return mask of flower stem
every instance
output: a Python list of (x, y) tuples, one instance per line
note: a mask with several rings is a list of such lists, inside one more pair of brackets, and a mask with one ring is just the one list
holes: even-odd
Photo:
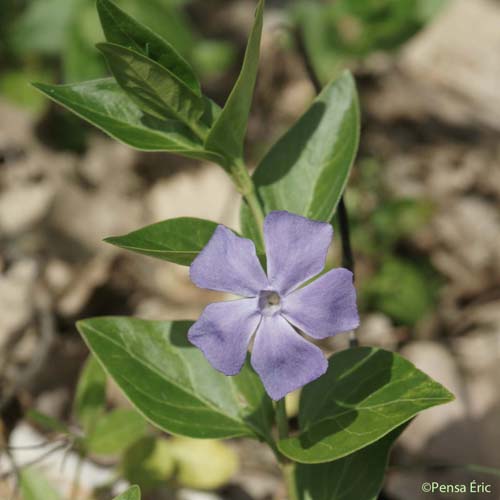
[(288, 437), (289, 431), (288, 419), (286, 411), (286, 402), (285, 398), (284, 398), (276, 402), (275, 411), (276, 409), (276, 423), (277, 423), (279, 439), (284, 439)]
[[(296, 486), (295, 477), (295, 471), (296, 463), (281, 455), (280, 465), (283, 475), (288, 495), (287, 496), (288, 500), (297, 500), (299, 499)], [(289, 427), (286, 409), (286, 399), (282, 398), (281, 400), (277, 401), (275, 405), (276, 419), (278, 430), (279, 439), (286, 439), (289, 435)]]

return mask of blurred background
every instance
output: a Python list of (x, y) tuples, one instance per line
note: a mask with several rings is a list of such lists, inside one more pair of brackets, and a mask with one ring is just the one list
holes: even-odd
[[(361, 343), (398, 351), (454, 392), (458, 400), (420, 415), (399, 440), (392, 455), (382, 500), (407, 500), (442, 497), (421, 492), (422, 481), (458, 482), (483, 481), (494, 486), (493, 494), (470, 496), (500, 499), (500, 191), (500, 1), (490, 0), (386, 0), (288, 1), (268, 0), (260, 72), (246, 144), (251, 169), (274, 142), (308, 106), (315, 95), (294, 35), (299, 30), (312, 66), (324, 84), (346, 66), (354, 72), (360, 93), (363, 125), (360, 150), (345, 198), (351, 222), (362, 323), (358, 333)], [(107, 75), (105, 64), (93, 45), (103, 39), (93, 0), (0, 0), (0, 499), (108, 498), (127, 479), (142, 484), (146, 499), (284, 499), (284, 491), (272, 455), (261, 445), (244, 440), (219, 443), (166, 438), (137, 421), (124, 440), (91, 450), (82, 461), (60, 436), (64, 425), (78, 429), (72, 409), (79, 374), (88, 353), (74, 326), (76, 319), (99, 315), (132, 315), (154, 319), (195, 319), (205, 305), (219, 297), (193, 287), (184, 268), (121, 251), (102, 242), (103, 238), (176, 216), (200, 216), (237, 228), (239, 197), (219, 167), (164, 154), (143, 154), (113, 141), (38, 94), (28, 82), (73, 82)], [(207, 94), (222, 105), (238, 73), (255, 6), (254, 0), (119, 0), (122, 7), (170, 41), (196, 68)], [(126, 401), (111, 383), (107, 390), (107, 409), (127, 408)], [(329, 351), (347, 347), (346, 335), (323, 345)], [(337, 237), (328, 263), (338, 267), (340, 242)], [(11, 494), (17, 472), (21, 479), (21, 491)]]

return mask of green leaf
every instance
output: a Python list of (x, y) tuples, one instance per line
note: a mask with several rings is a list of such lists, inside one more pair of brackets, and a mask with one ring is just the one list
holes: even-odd
[(207, 149), (216, 151), (232, 159), (241, 159), (243, 155), (243, 146), (258, 68), (265, 0), (260, 0), (256, 10), (255, 21), (249, 38), (241, 71), (236, 83), (220, 115), (213, 125), (206, 140)]
[(193, 51), (191, 55), (193, 65), (201, 76), (208, 79), (213, 78), (228, 70), (233, 63), (237, 54), (237, 50), (235, 45), (229, 41), (223, 40), (210, 40), (206, 39), (193, 47)]
[(176, 120), (166, 119), (161, 120), (149, 114), (143, 112), (124, 92), (113, 79), (109, 78), (68, 85), (50, 85), (38, 83), (33, 85), (51, 99), (60, 104), (97, 127), (114, 138), (137, 149), (147, 151), (166, 151), (190, 157), (210, 160), (216, 162), (220, 162), (221, 158), (214, 154), (203, 150), (203, 145), (186, 126)]
[(107, 41), (119, 45), (132, 49), (155, 61), (177, 77), (197, 95), (201, 97), (201, 91), (199, 82), (191, 67), (177, 51), (166, 41), (147, 27), (138, 22), (109, 0), (97, 0), (97, 7), (103, 30)]
[(159, 222), (122, 236), (105, 238), (105, 241), (116, 246), (139, 253), (182, 265), (189, 266), (210, 239), (218, 224), (207, 220), (184, 217)]
[(394, 443), (406, 426), (404, 425), (391, 432), (380, 440), (354, 453), (335, 461), (321, 464), (297, 464), (295, 474), (295, 482), (299, 500), (373, 500), (377, 498), (382, 486), (390, 451)]
[(43, 54), (57, 56), (65, 43), (68, 30), (68, 25), (72, 22), (80, 4), (80, 0), (34, 0), (25, 4), (26, 8), (12, 28), (12, 35), (8, 42), (14, 52), (24, 55)]
[(141, 488), (145, 492), (159, 487), (172, 477), (175, 471), (176, 465), (169, 446), (169, 441), (163, 438), (157, 438), (153, 436), (146, 436), (137, 441), (125, 451), (120, 466), (123, 476), (130, 482), (138, 484)]
[(61, 500), (61, 497), (57, 491), (40, 472), (32, 468), (25, 468), (20, 471), (20, 489), (23, 500)]
[(62, 61), (64, 81), (67, 83), (78, 82), (85, 80), (90, 80), (103, 77), (107, 74), (106, 67), (104, 60), (96, 50), (94, 44), (98, 41), (102, 40), (102, 31), (100, 27), (93, 2), (80, 2), (80, 5), (67, 29), (66, 39), (61, 49), (61, 57)]
[(133, 410), (121, 409), (116, 409), (100, 418), (85, 441), (86, 448), (89, 452), (102, 455), (110, 455), (122, 453), (129, 446), (143, 436), (147, 429), (147, 424), (143, 417)]
[(71, 432), (65, 423), (55, 418), (45, 414), (33, 409), (29, 409), (27, 413), (28, 419), (32, 422), (46, 430), (51, 431), (67, 434)]
[(85, 364), (78, 382), (74, 403), (74, 413), (81, 425), (87, 432), (93, 428), (99, 417), (104, 411), (106, 399), (106, 375), (96, 359), (90, 354)]
[(133, 486), (120, 495), (114, 498), (113, 500), (141, 500), (141, 494), (140, 490), (138, 486)]
[(30, 82), (36, 79), (51, 79), (50, 72), (46, 72), (38, 70), (32, 71), (26, 67), (21, 70), (4, 69), (0, 76), (0, 94), (4, 100), (7, 100), (17, 105), (27, 109), (34, 113), (41, 113), (47, 105), (47, 101), (40, 93), (35, 91), (30, 85)]
[(183, 57), (189, 58), (194, 47), (199, 41), (199, 36), (192, 24), (192, 20), (184, 6), (192, 0), (150, 0), (147, 2), (139, 2), (136, 0), (120, 0), (118, 3), (131, 17), (141, 22), (170, 43)]
[(200, 121), (206, 110), (207, 101), (197, 95), (171, 72), (155, 61), (133, 50), (112, 43), (101, 43), (96, 46), (104, 55), (111, 71), (117, 82), (132, 100), (136, 102), (142, 110), (160, 119), (172, 118), (186, 125), (200, 138), (204, 139), (208, 132), (208, 127)]
[(440, 281), (438, 276), (429, 263), (423, 260), (418, 261), (389, 256), (383, 260), (381, 267), (373, 277), (366, 281), (361, 290), (363, 300), (369, 307), (384, 313), (399, 324), (414, 325), (432, 311), (436, 306), (436, 301), (439, 291)]
[(346, 55), (338, 42), (339, 35), (339, 31), (328, 14), (332, 6), (320, 3), (315, 0), (303, 0), (296, 3), (292, 11), (295, 21), (298, 26), (306, 52), (314, 72), (322, 83), (325, 84), (340, 74), (347, 62)]
[(220, 488), (228, 482), (238, 469), (238, 457), (234, 450), (221, 441), (213, 440), (202, 440), (183, 437), (175, 437), (168, 442), (170, 451), (176, 462), (176, 481), (183, 487), (202, 490), (215, 490)]
[(263, 426), (263, 414), (268, 414), (271, 403), (260, 381), (252, 380), (252, 386), (242, 391), (239, 386), (246, 383), (245, 378), (250, 367), (246, 364), (241, 374), (235, 377), (228, 377), (212, 368), (200, 351), (188, 342), (187, 332), (192, 322), (170, 322), (148, 321), (132, 318), (109, 317), (88, 319), (77, 323), (77, 327), (91, 350), (132, 403), (152, 424), (167, 432), (198, 438), (223, 438), (239, 436), (257, 437), (270, 440), (270, 429)]
[[(315, 100), (309, 109), (298, 121), (271, 149), (261, 162), (253, 175), (253, 179), (266, 214), (274, 210), (284, 210), (316, 220), (330, 221), (345, 188), (357, 150), (359, 138), (359, 110), (355, 83), (350, 73), (345, 72), (342, 76), (327, 86)], [(255, 234), (246, 205), (244, 204), (242, 214), (242, 226), (247, 235)]]
[(339, 459), (375, 442), (425, 409), (454, 400), (452, 394), (401, 356), (381, 349), (363, 347), (343, 351), (335, 354), (330, 358), (328, 371), (324, 376), (305, 387), (302, 393), (299, 417), (299, 435), (279, 441), (278, 448), (288, 457), (303, 463), (320, 463)]

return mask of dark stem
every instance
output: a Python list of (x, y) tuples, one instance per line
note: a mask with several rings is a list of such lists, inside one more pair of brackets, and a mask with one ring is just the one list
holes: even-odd
[[(341, 236), (342, 248), (342, 266), (352, 272), (354, 277), (354, 270), (355, 268), (350, 236), (350, 230), (349, 219), (347, 209), (342, 195), (337, 207), (337, 214)], [(295, 37), (298, 51), (303, 61), (305, 69), (310, 80), (314, 87), (318, 95), (322, 89), (322, 85), (313, 67), (312, 62), (308, 54), (304, 41), (302, 33), (299, 28), (295, 30)], [(357, 347), (359, 344), (355, 333), (351, 332), (349, 339), (349, 343), (350, 347)]]
[(337, 213), (342, 243), (342, 266), (352, 272), (354, 277), (354, 271), (355, 267), (350, 238), (350, 227), (348, 214), (344, 199), (344, 197), (341, 197), (337, 209)]
[(305, 44), (302, 33), (300, 29), (296, 29), (295, 33), (295, 37), (298, 51), (303, 61), (304, 66), (308, 76), (315, 90), (318, 95), (322, 89), (322, 85), (313, 67), (311, 59), (309, 57)]

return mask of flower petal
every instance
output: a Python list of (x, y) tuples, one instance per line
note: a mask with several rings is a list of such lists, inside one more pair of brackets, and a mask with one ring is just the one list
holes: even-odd
[(346, 269), (340, 268), (328, 272), (313, 282), (300, 289), (293, 292), (283, 299), (282, 313), (291, 323), (310, 336), (319, 339), (351, 330), (359, 326), (359, 317), (356, 302), (356, 292), (353, 282), (353, 274)]
[(188, 335), (190, 342), (200, 349), (213, 367), (227, 375), (236, 375), (240, 370), (245, 360), (249, 341), (258, 326), (260, 318), (256, 305), (256, 299), (242, 299), (232, 301), (212, 303), (207, 306), (198, 320), (189, 330)]
[(327, 368), (327, 362), (321, 350), (317, 347), (300, 336), (293, 328), (279, 313), (273, 316), (263, 317), (255, 338), (251, 359), (252, 365), (260, 377), (269, 396), (274, 400), (279, 400), (289, 393), (303, 386), (324, 374)]
[(267, 274), (271, 286), (284, 295), (320, 272), (324, 268), (327, 252), (333, 236), (333, 230), (330, 224), (311, 220), (285, 211), (275, 211), (267, 215), (264, 224), (264, 234), (267, 257)]
[(207, 244), (193, 262), (190, 268), (190, 278), (197, 287), (220, 291), (229, 292), (241, 296), (252, 297), (257, 295), (259, 291), (268, 287), (267, 278), (257, 257), (254, 243), (250, 240), (236, 236), (233, 232), (224, 226), (219, 225)]

